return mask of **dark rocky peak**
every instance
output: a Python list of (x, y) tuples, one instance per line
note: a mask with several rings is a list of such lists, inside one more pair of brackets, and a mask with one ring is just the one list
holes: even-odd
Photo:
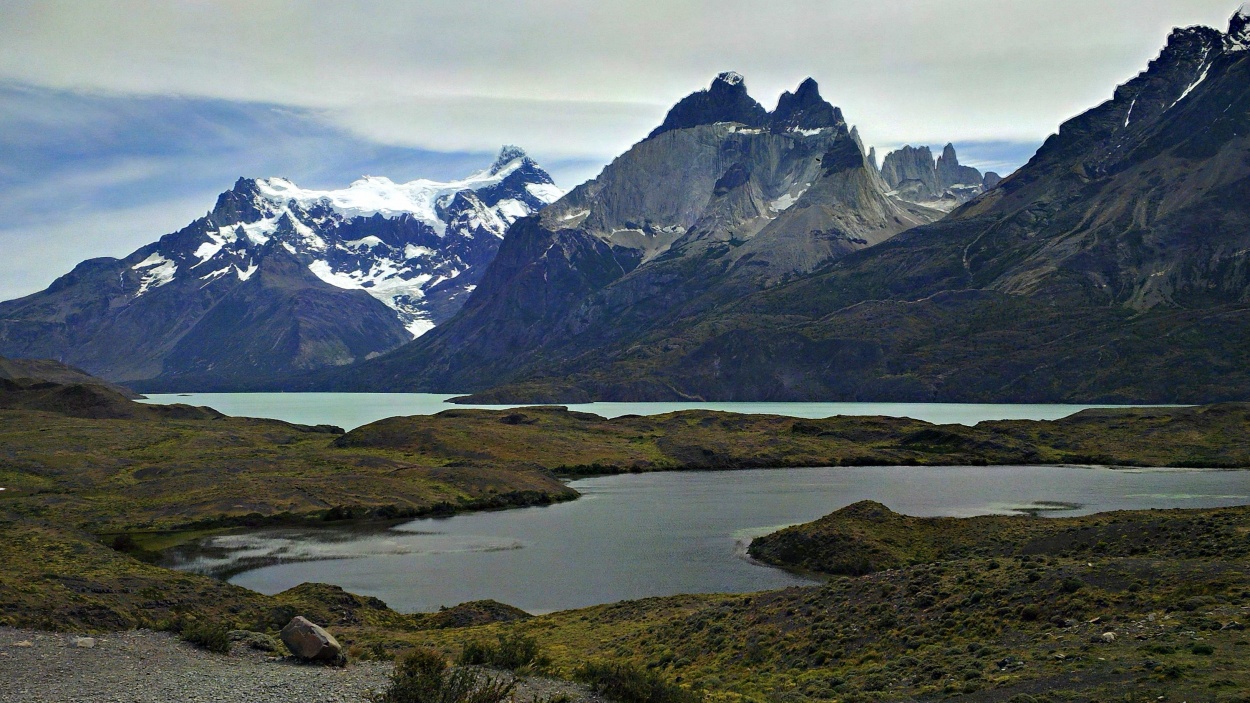
[(523, 161), (523, 165), (536, 165), (528, 156), (526, 152), (521, 147), (514, 145), (504, 145), (501, 149), (489, 172), (493, 175), (497, 174), (514, 161), (519, 159)]
[(937, 160), (935, 168), (939, 188), (945, 189), (958, 185), (981, 185), (983, 181), (983, 176), (977, 169), (959, 164), (958, 158), (953, 144), (948, 143), (944, 148), (942, 154)]
[(768, 113), (760, 104), (748, 95), (743, 76), (734, 72), (726, 72), (718, 75), (709, 88), (692, 94), (681, 100), (670, 110), (662, 124), (649, 134), (648, 139), (669, 131), (722, 122), (736, 122), (752, 127), (764, 127), (768, 122)]
[(1002, 181), (1002, 177), (995, 172), (989, 171), (984, 174), (982, 184), (983, 189), (988, 191), (998, 185), (998, 183)]
[[(1088, 177), (1096, 177), (1115, 169), (1117, 164), (1132, 155), (1134, 144), (1158, 125), (1158, 120), (1207, 80), (1211, 70), (1225, 52), (1226, 34), (1208, 27), (1195, 26), (1173, 30), (1160, 54), (1140, 74), (1116, 88), (1112, 99), (1061, 124), (1058, 133), (1048, 138), (1029, 163), (1038, 165), (1079, 160), (1080, 171)], [(1008, 179), (1014, 189), (1020, 187), (1031, 179), (1027, 177)]]
[(820, 95), (818, 86), (815, 80), (809, 77), (800, 84), (794, 93), (785, 92), (781, 95), (777, 107), (771, 115), (771, 126), (776, 131), (805, 130), (844, 126), (845, 124), (841, 111), (823, 99)]
[(231, 189), (220, 194), (214, 207), (208, 214), (210, 221), (219, 226), (224, 226), (246, 222), (253, 222), (266, 216), (260, 210), (257, 205), (259, 194), (257, 183), (255, 179), (240, 177)]
[(872, 168), (879, 171), (879, 169), (875, 147), (870, 147), (868, 154), (868, 161)]
[[(550, 201), (539, 197), (530, 186), (549, 186), (554, 189), (554, 182), (550, 175), (527, 156), (522, 158), (521, 163), (498, 183), (477, 190), (476, 195), (486, 206), (493, 207), (505, 200), (516, 200), (526, 204), (531, 210), (540, 210)], [(499, 170), (492, 173), (498, 174)]]
[(1230, 21), (1229, 29), (1224, 42), (1225, 50), (1231, 52), (1250, 50), (1250, 2), (1243, 5), (1235, 12)]

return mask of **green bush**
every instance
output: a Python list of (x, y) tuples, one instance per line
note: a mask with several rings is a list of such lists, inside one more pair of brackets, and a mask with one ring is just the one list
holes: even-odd
[(655, 672), (642, 669), (629, 664), (600, 662), (587, 662), (576, 669), (573, 673), (574, 678), (590, 686), (594, 692), (620, 703), (701, 703), (702, 698), (700, 694), (669, 682)]
[(1193, 644), (1191, 651), (1192, 653), (1198, 655), (1210, 655), (1214, 653), (1214, 649), (1211, 645), (1203, 643)]
[(461, 652), (458, 663), (462, 665), (478, 665), (510, 670), (515, 672), (526, 673), (545, 670), (551, 661), (542, 653), (537, 641), (533, 638), (518, 633), (510, 635), (500, 634), (497, 644), (476, 641), (468, 643)]
[(427, 649), (416, 649), (405, 656), (396, 666), (386, 690), (371, 696), (372, 703), (500, 703), (510, 698), (516, 685), (515, 681), (507, 682), (488, 677), (478, 677), (474, 672), (464, 669), (449, 670), (445, 659), (437, 652)]
[(208, 651), (221, 654), (228, 654), (231, 647), (230, 628), (223, 625), (193, 621), (188, 623), (180, 623), (178, 630), (179, 637), (183, 640)]

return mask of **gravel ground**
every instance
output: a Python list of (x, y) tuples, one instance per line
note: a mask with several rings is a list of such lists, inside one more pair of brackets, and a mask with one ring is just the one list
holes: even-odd
[[(383, 688), (392, 668), (389, 663), (361, 662), (338, 668), (294, 663), (236, 644), (230, 656), (213, 654), (187, 644), (166, 633), (141, 630), (94, 636), (94, 647), (79, 647), (78, 636), (0, 627), (0, 702), (15, 703), (255, 703), (299, 701), (303, 703), (354, 703), (367, 701), (369, 693)], [(575, 700), (593, 700), (582, 687), (562, 681), (535, 678), (523, 680), (514, 697), (519, 703), (564, 692)]]

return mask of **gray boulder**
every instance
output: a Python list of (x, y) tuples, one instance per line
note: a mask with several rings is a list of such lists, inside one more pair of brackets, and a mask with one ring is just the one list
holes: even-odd
[(282, 640), (294, 655), (305, 660), (334, 661), (340, 657), (342, 648), (335, 638), (323, 628), (313, 623), (302, 616), (296, 616), (283, 628), (280, 634)]

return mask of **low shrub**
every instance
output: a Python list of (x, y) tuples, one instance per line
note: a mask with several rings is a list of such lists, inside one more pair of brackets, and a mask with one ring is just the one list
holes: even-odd
[(178, 634), (181, 639), (196, 646), (211, 652), (222, 654), (229, 654), (231, 646), (230, 628), (219, 624), (194, 621), (180, 624)]
[(587, 662), (577, 668), (572, 674), (575, 679), (588, 685), (594, 692), (620, 703), (701, 703), (703, 697), (698, 693), (669, 682), (656, 672), (642, 669), (626, 663)]
[(372, 696), (371, 703), (500, 703), (511, 698), (516, 682), (512, 681), (507, 682), (489, 677), (480, 677), (472, 671), (464, 669), (449, 669), (446, 660), (437, 652), (427, 649), (415, 649), (398, 662), (385, 690)]
[(545, 670), (549, 665), (551, 660), (542, 653), (536, 639), (517, 633), (509, 635), (499, 634), (497, 645), (487, 642), (469, 642), (462, 651), (458, 663), (462, 665), (478, 665), (510, 670), (519, 673), (528, 673)]

